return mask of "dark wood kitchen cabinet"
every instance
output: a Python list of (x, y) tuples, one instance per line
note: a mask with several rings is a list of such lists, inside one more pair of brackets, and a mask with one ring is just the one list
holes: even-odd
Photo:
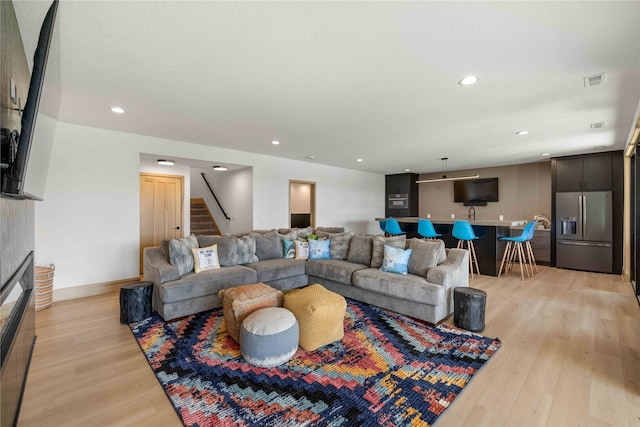
[(385, 217), (407, 217), (418, 216), (418, 184), (416, 183), (419, 174), (409, 173), (400, 174), (386, 175), (385, 188)]
[(574, 157), (562, 159), (555, 159), (556, 169), (555, 173), (556, 179), (556, 192), (603, 191), (613, 190), (613, 156), (610, 152), (606, 154), (590, 155), (582, 157)]

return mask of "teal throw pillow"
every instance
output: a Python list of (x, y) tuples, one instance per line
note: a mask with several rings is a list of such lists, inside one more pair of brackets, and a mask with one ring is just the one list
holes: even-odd
[(330, 239), (322, 240), (312, 240), (308, 240), (309, 246), (309, 260), (328, 259), (330, 258)]
[(284, 254), (283, 258), (286, 259), (294, 259), (295, 257), (295, 248), (294, 241), (287, 240), (283, 240)]
[(397, 273), (406, 275), (408, 271), (408, 263), (412, 250), (411, 248), (406, 250), (386, 245), (384, 245), (384, 256), (382, 265), (379, 270), (392, 273)]

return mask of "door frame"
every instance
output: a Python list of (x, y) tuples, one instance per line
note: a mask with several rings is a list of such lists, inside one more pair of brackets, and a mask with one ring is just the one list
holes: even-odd
[(295, 180), (290, 179), (288, 187), (288, 224), (291, 228), (291, 214), (293, 213), (291, 210), (291, 198), (292, 194), (291, 190), (292, 184), (304, 184), (310, 186), (310, 191), (309, 195), (310, 199), (310, 226), (315, 229), (316, 217), (316, 212), (315, 214), (316, 206), (316, 182), (311, 181)]

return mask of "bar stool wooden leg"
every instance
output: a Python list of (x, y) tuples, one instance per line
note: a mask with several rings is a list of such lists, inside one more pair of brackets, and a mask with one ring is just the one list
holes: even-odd
[[(498, 276), (499, 278), (501, 274), (503, 269), (503, 266), (505, 266), (505, 261), (508, 257), (509, 252), (511, 244), (511, 241), (507, 241), (504, 253), (502, 258)], [(505, 274), (506, 272), (506, 267), (505, 269)]]
[(537, 265), (532, 247), (530, 241), (526, 241), (526, 245), (529, 256), (529, 261), (531, 265), (533, 270), (535, 270), (535, 273), (538, 273)]
[(473, 256), (473, 262), (475, 263), (476, 269), (477, 274), (480, 275), (479, 266), (476, 255), (475, 248), (474, 244), (472, 240), (469, 240), (468, 243), (471, 249), (471, 252)]

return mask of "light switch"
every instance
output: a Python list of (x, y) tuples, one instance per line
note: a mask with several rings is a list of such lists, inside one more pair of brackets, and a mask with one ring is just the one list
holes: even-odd
[(12, 77), (10, 80), (10, 96), (13, 103), (14, 104), (18, 103), (17, 102), (17, 97), (15, 81)]

